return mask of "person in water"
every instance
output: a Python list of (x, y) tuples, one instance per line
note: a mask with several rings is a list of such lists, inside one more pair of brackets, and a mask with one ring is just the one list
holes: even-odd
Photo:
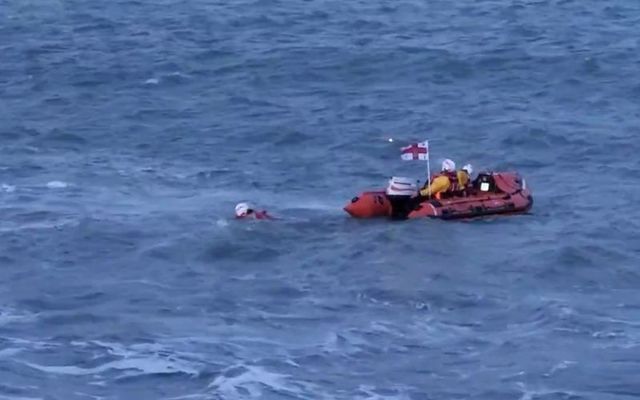
[(472, 172), (472, 166), (469, 164), (465, 165), (462, 170), (456, 172), (456, 167), (455, 162), (449, 159), (445, 159), (442, 164), (441, 172), (432, 178), (430, 185), (425, 185), (419, 192), (420, 197), (425, 198), (433, 197), (439, 199), (443, 197), (457, 194), (461, 194), (468, 185), (470, 181), (470, 176)]
[(269, 219), (275, 219), (265, 210), (260, 211), (256, 210), (253, 206), (245, 202), (241, 202), (236, 205), (235, 210), (235, 214), (237, 219), (242, 219), (251, 218), (260, 220)]

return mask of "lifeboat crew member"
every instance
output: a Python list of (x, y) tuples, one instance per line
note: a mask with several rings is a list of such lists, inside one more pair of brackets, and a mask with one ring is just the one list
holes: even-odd
[(473, 169), (471, 165), (472, 164), (467, 164), (463, 166), (461, 171), (458, 171), (458, 178), (459, 182), (464, 182), (464, 185), (462, 185), (462, 192), (465, 196), (468, 192), (468, 188), (469, 190), (472, 185), (471, 178), (471, 174), (473, 173)]
[(432, 178), (430, 185), (425, 185), (420, 192), (421, 197), (427, 197), (432, 196), (438, 199), (442, 198), (442, 195), (451, 195), (461, 193), (463, 189), (467, 187), (472, 169), (470, 164), (465, 165), (462, 170), (456, 171), (455, 163), (449, 159), (445, 159), (442, 164), (441, 173)]
[(241, 202), (236, 205), (235, 210), (235, 214), (237, 219), (241, 219), (252, 218), (260, 220), (265, 219), (273, 219), (273, 217), (268, 214), (266, 210), (258, 211), (253, 208), (249, 203)]

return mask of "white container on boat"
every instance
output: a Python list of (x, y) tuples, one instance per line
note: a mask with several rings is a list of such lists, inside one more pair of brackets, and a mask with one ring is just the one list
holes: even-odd
[(414, 180), (404, 177), (392, 177), (389, 181), (386, 190), (386, 195), (401, 196), (411, 196), (417, 193), (417, 185)]

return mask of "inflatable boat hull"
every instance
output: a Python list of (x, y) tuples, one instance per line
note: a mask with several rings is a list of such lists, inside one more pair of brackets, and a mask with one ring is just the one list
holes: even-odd
[[(480, 175), (472, 187), (464, 195), (441, 199), (430, 199), (422, 201), (405, 196), (389, 196), (383, 191), (372, 191), (364, 192), (354, 198), (343, 209), (354, 218), (367, 218), (386, 217), (403, 219), (428, 218), (453, 219), (474, 218), (493, 215), (525, 213), (531, 209), (533, 202), (533, 198), (524, 181), (516, 173), (489, 173)], [(478, 179), (488, 182), (489, 191), (480, 190)]]

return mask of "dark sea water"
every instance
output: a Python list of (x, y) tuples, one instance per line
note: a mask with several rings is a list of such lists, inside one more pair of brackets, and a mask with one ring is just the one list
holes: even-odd
[[(640, 2), (636, 0), (286, 1), (151, 0), (77, 1), (0, 0), (0, 399), (184, 399), (417, 399), (616, 400), (640, 398), (640, 51)], [(519, 171), (533, 191), (534, 207), (527, 215), (464, 222), (353, 220), (341, 208), (361, 190), (382, 188), (391, 174), (424, 179), (425, 163), (400, 161), (400, 146), (430, 139), (433, 169), (446, 157), (484, 169)], [(282, 218), (277, 221), (235, 221), (233, 205), (246, 199)]]

